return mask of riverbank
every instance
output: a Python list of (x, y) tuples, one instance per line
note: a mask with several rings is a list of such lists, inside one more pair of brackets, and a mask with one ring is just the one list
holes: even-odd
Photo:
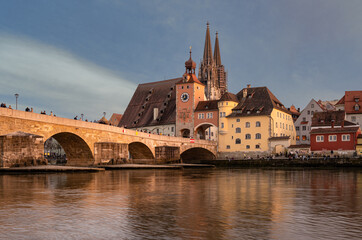
[(0, 174), (5, 173), (5, 174), (12, 173), (42, 173), (61, 172), (94, 172), (105, 171), (105, 169), (103, 168), (89, 167), (82, 167), (64, 166), (46, 165), (43, 165), (39, 166), (20, 167), (4, 168), (0, 168)]
[(221, 160), (198, 160), (188, 161), (188, 163), (195, 164), (209, 164), (214, 165), (217, 167), (244, 167), (246, 168), (251, 167), (255, 168), (266, 167), (276, 167), (280, 168), (287, 167), (304, 167), (313, 168), (348, 167), (355, 167), (362, 168), (362, 158), (321, 158), (299, 159), (276, 158), (274, 159), (241, 159), (233, 160), (229, 159)]

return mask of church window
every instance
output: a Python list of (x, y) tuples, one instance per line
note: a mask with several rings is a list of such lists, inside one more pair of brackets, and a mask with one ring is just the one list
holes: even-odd
[(250, 122), (246, 122), (245, 125), (246, 128), (250, 128)]
[(235, 132), (237, 133), (241, 133), (241, 128), (236, 128)]
[(241, 140), (242, 139), (238, 138), (235, 140), (235, 144), (241, 144)]

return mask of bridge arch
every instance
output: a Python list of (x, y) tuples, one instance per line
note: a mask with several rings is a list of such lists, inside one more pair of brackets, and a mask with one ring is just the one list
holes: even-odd
[(130, 157), (134, 163), (135, 163), (146, 160), (153, 160), (154, 158), (154, 156), (151, 149), (145, 144), (141, 142), (131, 142), (128, 147), (129, 151)]
[(94, 157), (92, 153), (91, 149), (87, 143), (80, 137), (77, 135), (73, 133), (67, 132), (61, 132), (50, 136), (52, 137), (61, 145), (66, 154), (67, 160), (67, 161), (66, 165), (81, 166), (79, 165), (86, 166), (94, 164)]
[[(217, 131), (218, 128), (212, 123), (206, 122), (202, 122), (204, 123), (201, 123), (194, 128), (194, 135), (196, 139), (210, 139), (208, 140), (214, 139), (214, 136), (211, 136), (211, 133), (216, 135)], [(207, 132), (208, 128), (210, 130)]]
[(212, 160), (216, 159), (216, 156), (212, 152), (207, 149), (199, 147), (196, 147), (188, 149), (181, 153), (181, 158), (183, 162), (188, 163), (186, 162), (191, 162), (194, 160)]

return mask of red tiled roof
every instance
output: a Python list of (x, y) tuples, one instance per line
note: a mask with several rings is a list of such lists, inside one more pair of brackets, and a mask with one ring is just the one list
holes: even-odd
[(345, 94), (344, 96), (334, 105), (344, 105), (345, 101)]
[(326, 111), (322, 112), (315, 112), (312, 119), (312, 127), (317, 126), (330, 126), (334, 121), (334, 125), (337, 126), (341, 126), (344, 121), (345, 116), (345, 112), (343, 111)]
[(200, 101), (197, 106), (195, 110), (195, 112), (198, 111), (216, 110), (218, 110), (218, 100), (211, 100), (209, 101)]
[(238, 102), (238, 99), (236, 95), (229, 92), (227, 92), (223, 94), (219, 101), (231, 101)]
[(122, 117), (122, 114), (113, 113), (110, 119), (109, 118), (109, 123), (114, 126), (118, 126), (119, 123)]
[(333, 128), (322, 128), (312, 129), (310, 132), (310, 134), (315, 134), (330, 133), (334, 133), (353, 132), (357, 132), (359, 129), (358, 125), (357, 127), (351, 127)]

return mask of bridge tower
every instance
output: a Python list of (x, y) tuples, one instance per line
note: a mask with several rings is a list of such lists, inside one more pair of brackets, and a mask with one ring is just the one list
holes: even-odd
[(190, 48), (190, 58), (185, 62), (185, 66), (186, 70), (181, 81), (176, 84), (176, 136), (188, 138), (194, 138), (194, 112), (196, 108), (199, 101), (204, 101), (205, 97), (204, 93), (205, 91), (205, 86), (198, 79), (195, 74), (196, 64), (192, 59), (191, 54), (191, 46)]

